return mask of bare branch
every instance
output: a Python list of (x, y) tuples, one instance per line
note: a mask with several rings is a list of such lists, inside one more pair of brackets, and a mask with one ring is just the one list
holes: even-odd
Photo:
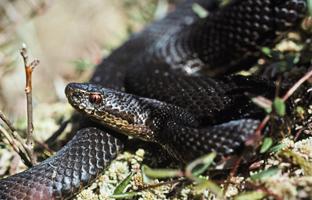
[(295, 83), (293, 87), (289, 89), (285, 95), (283, 96), (282, 100), (285, 102), (297, 89), (302, 83), (303, 85), (303, 82), (307, 81), (312, 75), (312, 70), (310, 71), (306, 74), (298, 81)]
[(34, 166), (36, 163), (34, 155), (33, 156), (32, 145), (34, 140), (32, 135), (33, 131), (33, 117), (32, 98), (32, 88), (31, 84), (32, 78), (32, 73), (35, 67), (39, 64), (39, 60), (35, 59), (32, 63), (29, 63), (28, 55), (26, 45), (24, 42), (22, 48), (20, 51), (24, 61), (25, 70), (26, 74), (26, 85), (25, 90), (27, 98), (27, 127), (26, 136), (27, 138), (26, 143), (27, 147), (25, 148), (30, 158), (30, 159)]
[(10, 144), (13, 148), (20, 156), (24, 162), (28, 167), (32, 167), (32, 165), (29, 160), (28, 160), (26, 156), (20, 148), (19, 148), (11, 137), (9, 133), (0, 125), (0, 132), (4, 133), (3, 134), (9, 142)]
[(3, 128), (4, 127), (0, 125), (0, 132), (2, 132), (2, 133), (6, 138), (15, 151), (18, 153), (20, 152), (20, 150), (17, 145), (16, 145), (14, 141), (11, 137), (9, 133)]

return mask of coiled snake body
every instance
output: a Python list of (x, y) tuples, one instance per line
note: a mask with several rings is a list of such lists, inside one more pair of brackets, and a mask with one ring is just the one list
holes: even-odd
[[(215, 0), (190, 0), (177, 6), (176, 10), (160, 21), (154, 23), (116, 50), (98, 67), (89, 83), (81, 84), (72, 83), (67, 86), (66, 94), (70, 102), (78, 111), (105, 127), (96, 126), (85, 118), (85, 125), (67, 145), (55, 155), (40, 164), (21, 173), (9, 177), (0, 181), (0, 199), (65, 199), (76, 193), (99, 176), (123, 148), (122, 142), (113, 135), (117, 132), (135, 136), (145, 140), (159, 143), (175, 158), (184, 164), (204, 154), (214, 151), (218, 153), (216, 162), (226, 157), (240, 154), (245, 140), (254, 133), (264, 115), (264, 111), (251, 103), (243, 92), (255, 93), (273, 99), (275, 90), (274, 84), (261, 78), (227, 75), (214, 78), (198, 77), (203, 74), (214, 76), (250, 67), (258, 58), (261, 46), (272, 46), (277, 38), (284, 32), (294, 27), (304, 16), (307, 3), (303, 0), (236, 0), (219, 9)], [(192, 3), (198, 3), (210, 12), (207, 18), (199, 18), (191, 9)], [(289, 125), (282, 119), (277, 119), (278, 126), (283, 132)], [(254, 157), (255, 152), (251, 151), (247, 156)], [(269, 130), (264, 129), (262, 135)]]

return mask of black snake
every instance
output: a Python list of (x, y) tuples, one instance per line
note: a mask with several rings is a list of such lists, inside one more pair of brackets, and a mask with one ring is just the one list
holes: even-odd
[[(236, 0), (220, 8), (217, 1), (209, 0), (190, 0), (179, 5), (175, 10), (162, 20), (155, 22), (114, 51), (96, 70), (89, 83), (67, 85), (66, 92), (70, 103), (79, 111), (87, 115), (81, 128), (69, 143), (55, 155), (36, 166), (0, 181), (0, 199), (66, 199), (79, 191), (99, 176), (123, 148), (123, 144), (115, 135), (119, 132), (129, 135), (134, 135), (144, 140), (160, 143), (170, 154), (182, 163), (186, 163), (201, 155), (214, 151), (218, 153), (217, 162), (226, 157), (240, 154), (245, 140), (254, 133), (265, 114), (263, 110), (254, 105), (244, 94), (244, 92), (256, 93), (272, 99), (275, 93), (274, 83), (258, 77), (249, 77), (229, 75), (221, 75), (248, 68), (257, 61), (262, 46), (274, 46), (276, 40), (285, 32), (295, 27), (304, 17), (306, 10), (306, 2), (302, 0)], [(207, 18), (199, 18), (190, 7), (196, 2), (210, 12)], [(288, 124), (284, 119), (276, 118), (276, 128), (282, 131), (287, 130)], [(91, 122), (88, 118), (100, 122), (104, 127)], [(198, 77), (202, 75), (218, 76), (214, 78)], [(255, 157), (253, 149), (246, 157)], [(267, 127), (261, 134), (269, 132)]]

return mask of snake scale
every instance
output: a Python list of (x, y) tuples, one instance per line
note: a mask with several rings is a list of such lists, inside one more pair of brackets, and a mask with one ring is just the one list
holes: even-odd
[[(80, 84), (72, 83), (66, 87), (66, 94), (73, 107), (86, 116), (80, 129), (72, 140), (56, 154), (38, 165), (18, 174), (0, 180), (0, 199), (67, 199), (88, 185), (105, 170), (123, 148), (123, 142), (116, 136), (119, 132), (128, 135), (133, 135), (141, 139), (159, 143), (175, 158), (184, 164), (204, 154), (214, 151), (218, 154), (216, 162), (230, 156), (234, 158), (243, 150), (246, 139), (255, 132), (265, 112), (256, 106), (245, 96), (244, 92), (256, 93), (272, 99), (275, 93), (275, 84), (260, 77), (225, 75), (239, 70), (248, 68), (258, 60), (261, 46), (272, 47), (283, 33), (297, 26), (306, 13), (306, 2), (302, 0), (237, 0), (220, 7), (216, 0), (189, 0), (177, 6), (175, 10), (162, 20), (153, 23), (117, 49), (99, 65), (89, 83)], [(191, 6), (197, 2), (210, 13), (206, 18), (200, 18), (193, 11)], [(285, 131), (288, 126), (287, 120), (276, 118), (276, 130)], [(245, 157), (247, 160), (254, 157), (256, 152), (252, 149)], [(263, 135), (268, 132), (267, 128), (262, 131)]]

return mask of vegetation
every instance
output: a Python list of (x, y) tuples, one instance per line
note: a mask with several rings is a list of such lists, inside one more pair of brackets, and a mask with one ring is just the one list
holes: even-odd
[[(34, 74), (34, 136), (37, 140), (36, 145), (36, 154), (41, 160), (53, 154), (52, 150), (39, 148), (47, 137), (59, 128), (60, 124), (71, 118), (71, 108), (66, 102), (63, 92), (66, 82), (87, 80), (92, 72), (103, 56), (107, 56), (112, 50), (127, 39), (132, 32), (137, 32), (152, 20), (159, 18), (166, 12), (166, 1), (151, 0), (147, 1), (129, 0), (104, 4), (100, 2), (85, 4), (82, 0), (74, 5), (69, 2), (53, 2), (41, 0), (35, 4), (30, 1), (7, 1), (0, 2), (0, 108), (9, 118), (21, 133), (25, 132), (26, 126), (26, 115), (24, 111), (24, 81), (20, 81), (24, 75), (22, 60), (18, 51), (21, 47), (22, 42), (27, 42), (31, 57), (35, 54), (42, 62)], [(200, 160), (200, 169), (188, 168), (181, 170), (172, 162), (164, 161), (173, 170), (151, 169), (143, 164), (156, 167), (160, 164), (155, 155), (164, 153), (160, 150), (155, 153), (151, 148), (136, 148), (122, 153), (104, 174), (89, 187), (77, 195), (74, 199), (109, 199), (113, 194), (136, 199), (223, 199), (227, 198), (242, 199), (261, 199), (265, 197), (269, 199), (306, 199), (311, 198), (312, 172), (312, 157), (311, 120), (312, 107), (302, 107), (298, 106), (294, 109), (296, 112), (297, 124), (293, 134), (273, 146), (271, 139), (266, 139), (263, 146), (262, 153), (267, 155), (266, 158), (249, 166), (250, 176), (246, 178), (239, 171), (227, 179), (229, 172), (225, 170), (221, 179), (214, 180), (215, 175), (209, 171), (205, 171), (212, 159), (213, 155), (208, 155), (209, 159)], [(274, 50), (268, 49), (262, 49), (271, 58), (264, 58), (265, 62), (241, 74), (257, 74), (263, 66), (278, 63), (278, 68), (283, 68), (290, 63), (290, 67), (294, 67), (297, 63), (296, 59), (311, 50), (305, 39), (296, 33), (289, 33), (288, 38), (282, 41)], [(27, 168), (20, 162), (12, 162), (19, 159), (6, 140), (0, 136), (0, 157), (1, 163), (0, 176), (4, 177)], [(283, 115), (285, 109), (282, 98), (278, 98), (266, 108), (270, 114), (273, 104), (278, 114)], [(53, 150), (59, 149), (67, 139), (65, 135), (70, 132), (70, 124), (54, 144)], [(207, 13), (197, 6), (193, 9), (204, 17)], [(107, 12), (112, 22), (106, 21), (102, 10)], [(87, 16), (83, 6), (92, 11)], [(88, 25), (91, 20), (102, 22)], [(197, 165), (198, 160), (188, 166)], [(56, 26), (62, 19), (62, 26)], [(304, 34), (310, 34), (308, 27)], [(102, 26), (110, 27), (103, 31)], [(44, 24), (48, 24), (54, 28), (49, 28)], [(68, 18), (79, 23), (72, 23)], [(45, 32), (44, 29), (48, 29), (50, 33)], [(122, 28), (115, 28), (116, 24)], [(48, 21), (52, 18), (57, 21)], [(90, 39), (85, 39), (87, 34)]]

